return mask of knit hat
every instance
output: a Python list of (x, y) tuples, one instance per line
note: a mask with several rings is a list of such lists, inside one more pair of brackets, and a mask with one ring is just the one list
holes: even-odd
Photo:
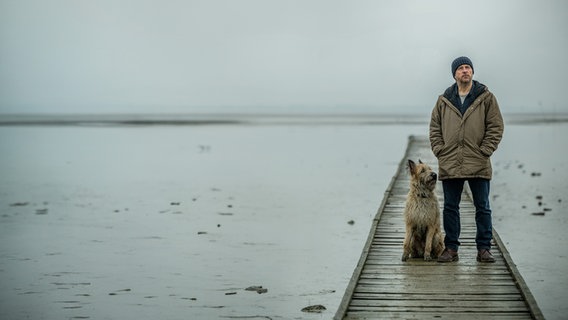
[(455, 73), (458, 68), (462, 65), (466, 64), (468, 65), (472, 68), (472, 72), (474, 72), (474, 70), (473, 65), (471, 61), (468, 57), (463, 56), (455, 59), (452, 63), (451, 67), (452, 73), (452, 77), (455, 77)]

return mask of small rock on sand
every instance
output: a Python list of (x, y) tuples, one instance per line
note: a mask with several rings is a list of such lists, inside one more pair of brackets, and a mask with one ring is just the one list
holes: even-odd
[(11, 207), (26, 206), (30, 203), (28, 202), (18, 202), (10, 204)]
[(244, 289), (247, 291), (255, 291), (260, 294), (268, 292), (268, 289), (261, 286), (251, 286)]
[(320, 313), (325, 310), (326, 310), (326, 307), (322, 305), (310, 305), (312, 306), (308, 306), (301, 309), (302, 312), (315, 313)]

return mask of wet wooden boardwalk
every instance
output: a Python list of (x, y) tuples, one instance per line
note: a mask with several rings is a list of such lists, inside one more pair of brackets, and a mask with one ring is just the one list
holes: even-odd
[[(410, 259), (405, 262), (401, 261), (403, 240), (405, 229), (402, 215), (408, 190), (409, 176), (406, 172), (407, 159), (422, 160), (437, 171), (437, 162), (430, 150), (429, 142), (426, 137), (409, 137), (407, 150), (388, 188), (372, 225), (370, 233), (357, 266), (334, 319), (516, 319), (544, 319), (540, 310), (495, 230), (492, 252), (496, 259), (496, 263), (484, 264), (476, 262), (475, 232), (475, 210), (469, 194), (464, 192), (461, 205), (461, 220), (462, 224), (460, 258), (458, 262), (442, 264), (435, 262), (426, 262), (421, 259)], [(437, 187), (440, 204), (443, 204), (441, 182)]]

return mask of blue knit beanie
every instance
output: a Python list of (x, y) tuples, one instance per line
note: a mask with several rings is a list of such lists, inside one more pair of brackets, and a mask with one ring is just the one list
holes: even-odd
[(455, 59), (452, 63), (451, 67), (452, 73), (452, 77), (455, 77), (455, 73), (458, 68), (462, 65), (466, 64), (468, 65), (472, 68), (472, 72), (474, 72), (474, 70), (473, 65), (471, 61), (468, 57), (463, 56)]

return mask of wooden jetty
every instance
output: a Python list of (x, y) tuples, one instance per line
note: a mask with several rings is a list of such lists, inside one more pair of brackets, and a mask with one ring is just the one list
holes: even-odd
[[(508, 319), (545, 319), (495, 229), (492, 252), (497, 262), (488, 264), (476, 262), (477, 250), (475, 244), (475, 208), (468, 192), (464, 192), (460, 206), (462, 229), (460, 239), (460, 261), (449, 263), (426, 262), (421, 259), (410, 259), (405, 262), (401, 261), (403, 240), (405, 230), (402, 216), (409, 187), (409, 175), (406, 171), (407, 159), (421, 160), (436, 169), (437, 162), (430, 150), (429, 142), (426, 137), (418, 137), (410, 136), (406, 152), (400, 163), (398, 170), (387, 189), (371, 228), (370, 232), (359, 261), (334, 319)], [(442, 188), (440, 182), (436, 189), (442, 206), (443, 202)]]

